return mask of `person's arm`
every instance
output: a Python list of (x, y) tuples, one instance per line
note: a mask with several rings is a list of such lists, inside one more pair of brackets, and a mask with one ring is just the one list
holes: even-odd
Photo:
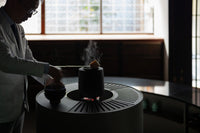
[(0, 66), (0, 70), (7, 73), (17, 74), (30, 75), (41, 77), (43, 75), (44, 69), (44, 65), (46, 65), (46, 63), (42, 62), (35, 61), (33, 60), (23, 59), (16, 56), (12, 55), (12, 53), (9, 48), (7, 44), (6, 46), (6, 41), (0, 35)]

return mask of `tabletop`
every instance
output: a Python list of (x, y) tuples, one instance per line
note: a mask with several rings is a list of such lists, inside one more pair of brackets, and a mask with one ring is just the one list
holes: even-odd
[[(194, 88), (191, 87), (186, 85), (174, 83), (166, 81), (157, 80), (147, 79), (138, 78), (124, 77), (109, 77), (105, 76), (104, 78), (104, 82), (121, 84), (124, 85), (130, 86), (136, 89), (145, 93), (149, 93), (162, 96), (171, 98), (182, 101), (183, 102), (196, 106), (200, 108), (200, 89)], [(78, 77), (66, 77), (62, 79), (62, 82), (65, 84), (75, 83), (78, 82)]]

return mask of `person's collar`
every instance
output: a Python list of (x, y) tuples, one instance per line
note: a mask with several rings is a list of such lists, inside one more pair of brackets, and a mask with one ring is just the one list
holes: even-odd
[(1, 9), (0, 7), (0, 12), (4, 15), (9, 24), (11, 25), (15, 24), (15, 23), (6, 12), (3, 7)]

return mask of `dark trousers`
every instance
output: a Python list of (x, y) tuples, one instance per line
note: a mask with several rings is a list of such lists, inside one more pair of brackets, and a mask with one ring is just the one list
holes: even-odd
[(25, 113), (23, 112), (17, 119), (17, 120), (11, 122), (5, 123), (0, 123), (0, 133), (22, 133), (23, 128), (24, 118)]

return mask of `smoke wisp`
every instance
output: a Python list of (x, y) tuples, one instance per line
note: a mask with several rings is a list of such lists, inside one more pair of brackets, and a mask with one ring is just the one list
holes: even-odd
[(84, 61), (85, 65), (87, 65), (91, 62), (96, 59), (100, 64), (100, 59), (102, 56), (103, 55), (100, 51), (97, 45), (97, 42), (90, 40), (87, 47), (84, 49), (82, 59)]

